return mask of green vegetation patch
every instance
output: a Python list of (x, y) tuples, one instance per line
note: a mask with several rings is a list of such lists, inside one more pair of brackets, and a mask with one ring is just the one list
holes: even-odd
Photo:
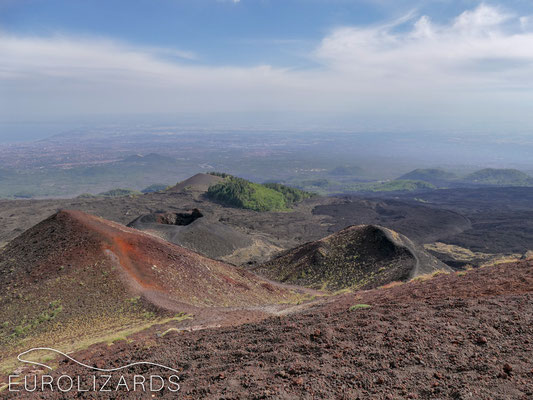
[(296, 203), (315, 196), (314, 194), (301, 190), (287, 186), (277, 183), (267, 183), (262, 186), (268, 187), (266, 188), (272, 189), (283, 194), (286, 203), (289, 205)]
[(289, 209), (293, 204), (313, 196), (313, 194), (297, 189), (275, 183), (261, 184), (254, 183), (244, 179), (224, 174), (216, 174), (226, 179), (222, 182), (214, 185), (209, 188), (207, 192), (207, 197), (212, 200), (231, 206), (258, 211), (284, 211)]
[(213, 172), (208, 172), (209, 175), (217, 176), (223, 178), (229, 178), (234, 177), (230, 174), (221, 172), (211, 171)]
[(367, 309), (371, 308), (371, 305), (365, 304), (354, 304), (356, 305), (352, 305), (349, 309), (350, 311), (354, 311), (360, 309)]

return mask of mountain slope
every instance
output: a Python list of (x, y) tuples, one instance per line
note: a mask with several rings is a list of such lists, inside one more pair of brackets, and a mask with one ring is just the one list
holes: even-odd
[(296, 296), (293, 292), (270, 284), (248, 272), (217, 261), (211, 260), (191, 251), (138, 231), (79, 211), (60, 211), (38, 224), (10, 242), (0, 253), (0, 344), (11, 349), (26, 342), (59, 343), (85, 336), (91, 337), (133, 326), (137, 326), (200, 308), (218, 306), (249, 307), (294, 300)]
[(419, 275), (430, 273), (440, 270), (450, 270), (447, 266), (434, 258), (406, 237), (386, 228), (370, 225), (359, 225), (346, 228), (334, 234), (317, 241), (307, 243), (283, 253), (278, 257), (256, 268), (257, 272), (275, 280), (317, 288), (336, 290), (350, 287), (368, 289), (396, 281), (404, 281)]
[(404, 180), (398, 179), (396, 180), (380, 182), (375, 182), (352, 184), (346, 187), (351, 191), (358, 192), (404, 192), (427, 191), (437, 188), (433, 184), (419, 180)]
[(427, 182), (436, 186), (442, 186), (447, 184), (451, 181), (458, 179), (456, 175), (450, 172), (439, 169), (416, 169), (412, 171), (401, 176), (396, 179), (403, 180), (417, 180)]
[(486, 168), (470, 174), (463, 178), (464, 181), (470, 183), (483, 185), (506, 186), (529, 186), (533, 185), (533, 178), (521, 171), (514, 169), (500, 169)]
[(179, 192), (187, 189), (191, 190), (202, 191), (207, 191), (209, 187), (213, 185), (223, 181), (223, 178), (215, 175), (209, 174), (199, 173), (183, 181), (178, 183), (167, 190), (167, 192)]

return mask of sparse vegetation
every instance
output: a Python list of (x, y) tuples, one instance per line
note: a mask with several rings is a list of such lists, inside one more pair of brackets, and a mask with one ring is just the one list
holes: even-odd
[(223, 178), (227, 178), (234, 177), (230, 174), (221, 172), (211, 171), (213, 172), (208, 172), (209, 175), (217, 176)]
[(112, 337), (106, 342), (110, 345), (111, 345), (118, 342), (123, 341), (128, 341), (127, 337), (123, 335), (118, 335), (114, 337)]
[(354, 304), (356, 305), (352, 305), (349, 309), (349, 311), (352, 311), (360, 309), (366, 309), (371, 308), (371, 305), (365, 304)]
[(350, 185), (346, 187), (346, 191), (371, 192), (383, 192), (404, 191), (408, 192), (412, 191), (427, 190), (436, 189), (435, 185), (423, 181), (413, 180), (393, 180), (390, 181), (362, 183)]
[(379, 287), (379, 289), (389, 289), (395, 287), (400, 286), (404, 284), (404, 282), (398, 281), (394, 281)]
[(431, 273), (419, 275), (411, 279), (411, 282), (422, 282), (433, 278), (439, 275), (445, 274), (449, 274), (449, 272), (442, 270), (437, 270)]
[(517, 261), (522, 255), (519, 253), (504, 255), (478, 252), (474, 252), (469, 249), (463, 248), (459, 246), (447, 244), (440, 242), (436, 242), (436, 243), (424, 245), (424, 248), (430, 251), (431, 253), (436, 254), (449, 260), (448, 262), (454, 262), (458, 267), (465, 268), (469, 265), (481, 266), (484, 265), (492, 265), (497, 263)]
[(151, 193), (163, 191), (169, 187), (169, 185), (163, 184), (153, 184), (149, 186), (140, 191), (143, 193)]
[(316, 196), (314, 194), (307, 192), (294, 188), (277, 183), (267, 183), (263, 185), (263, 186), (276, 191), (282, 193), (285, 199), (286, 204), (289, 205), (295, 203), (297, 203), (301, 201)]
[[(35, 318), (28, 321), (24, 320), (20, 325), (14, 327), (13, 332), (10, 337), (14, 338), (24, 336), (26, 335), (42, 323), (50, 321), (56, 318), (58, 314), (62, 312), (63, 308), (59, 300), (54, 301), (50, 302), (48, 309), (42, 312)], [(8, 328), (9, 324), (4, 322), (3, 326)]]
[(384, 228), (368, 225), (348, 227), (319, 241), (306, 243), (254, 268), (258, 273), (278, 281), (310, 287), (315, 289), (333, 292), (337, 294), (339, 289), (354, 290), (375, 288), (394, 281), (407, 281), (416, 263), (416, 256), (420, 260), (425, 260), (421, 264), (424, 271), (433, 270), (437, 264), (445, 268), (444, 264), (440, 264), (428, 254), (413, 246), (404, 236)]
[(163, 337), (172, 332), (176, 332), (179, 333), (180, 331), (180, 329), (174, 328), (170, 328), (168, 329), (159, 335), (162, 337)]
[(105, 192), (99, 193), (100, 196), (109, 197), (124, 197), (128, 196), (133, 197), (139, 195), (143, 194), (142, 193), (134, 190), (129, 189), (117, 188), (118, 189), (113, 189)]

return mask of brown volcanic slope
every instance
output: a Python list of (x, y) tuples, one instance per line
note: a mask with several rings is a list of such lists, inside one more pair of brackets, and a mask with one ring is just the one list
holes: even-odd
[(374, 288), (395, 281), (404, 281), (423, 274), (432, 273), (439, 270), (450, 271), (447, 266), (430, 255), (406, 237), (386, 228), (372, 225), (361, 225), (349, 227), (317, 241), (307, 243), (283, 253), (276, 258), (254, 269), (255, 271), (272, 279), (315, 288), (334, 290), (346, 288), (365, 289)]
[[(109, 368), (140, 360), (160, 363), (180, 369), (180, 399), (470, 399), (526, 400), (533, 396), (533, 261), (483, 267), (472, 271), (439, 275), (427, 281), (415, 281), (388, 289), (378, 289), (336, 297), (326, 304), (308, 309), (301, 313), (271, 318), (258, 323), (226, 328), (168, 334), (160, 338), (153, 336), (137, 337), (133, 343), (120, 342), (110, 352), (108, 346), (98, 345), (71, 356), (82, 362)], [(59, 365), (51, 374), (56, 378), (65, 373), (89, 378), (92, 372), (65, 360), (58, 360)], [(79, 398), (79, 393), (72, 392), (64, 394), (50, 393), (42, 394), (42, 399)], [(99, 392), (98, 399), (121, 398), (116, 392)], [(138, 368), (120, 372), (130, 381), (135, 373), (146, 373)], [(36, 398), (21, 392), (6, 394), (6, 398)], [(177, 394), (165, 391), (156, 394), (158, 398), (175, 399)], [(166, 374), (154, 368), (151, 373)], [(356, 304), (367, 304), (371, 307), (364, 308)], [(112, 379), (116, 385), (118, 375)]]
[(162, 316), (173, 316), (178, 312), (193, 312), (200, 307), (252, 307), (295, 300), (296, 296), (292, 291), (272, 285), (248, 272), (211, 259), (136, 230), (78, 211), (61, 211), (38, 224), (9, 243), (0, 253), (0, 349), (5, 350), (32, 343), (49, 343), (58, 344), (85, 334), (90, 336), (150, 322)]
[(168, 189), (167, 188), (167, 192), (178, 192), (182, 191), (186, 189), (190, 189), (198, 191), (207, 191), (209, 187), (224, 180), (223, 178), (214, 175), (199, 173), (183, 181)]

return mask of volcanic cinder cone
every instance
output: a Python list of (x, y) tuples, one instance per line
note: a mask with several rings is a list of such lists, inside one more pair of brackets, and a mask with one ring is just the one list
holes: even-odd
[(349, 227), (317, 241), (307, 243), (285, 252), (278, 257), (256, 268), (256, 271), (272, 279), (317, 288), (336, 290), (346, 288), (369, 289), (395, 281), (404, 281), (420, 275), (442, 270), (450, 270), (447, 266), (430, 255), (405, 236), (386, 228), (372, 225), (360, 225)]
[(296, 295), (291, 291), (271, 284), (244, 270), (202, 256), (196, 253), (147, 234), (79, 211), (60, 211), (22, 234), (7, 245), (0, 253), (0, 290), (1, 344), (14, 346), (29, 338), (39, 339), (46, 342), (59, 342), (82, 335), (110, 331), (144, 323), (160, 316), (167, 316), (197, 308), (216, 307), (250, 307), (295, 300)]

